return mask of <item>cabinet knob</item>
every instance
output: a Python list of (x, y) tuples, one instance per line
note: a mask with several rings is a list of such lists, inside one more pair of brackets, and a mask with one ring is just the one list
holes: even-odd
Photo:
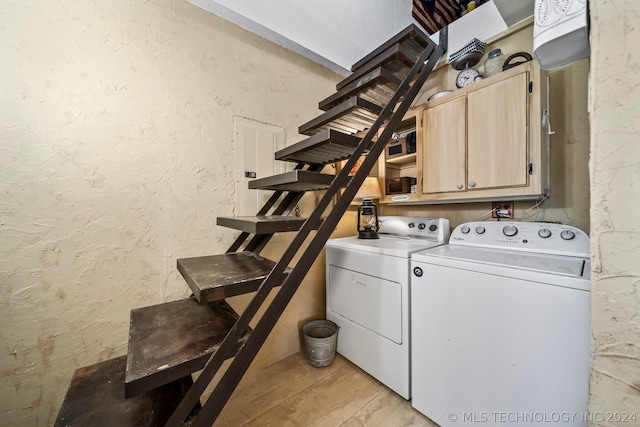
[(469, 181), (469, 187), (473, 187), (472, 188), (476, 186), (476, 182), (474, 181)]
[(456, 188), (460, 190), (461, 189), (463, 189), (463, 185), (459, 183), (456, 185)]

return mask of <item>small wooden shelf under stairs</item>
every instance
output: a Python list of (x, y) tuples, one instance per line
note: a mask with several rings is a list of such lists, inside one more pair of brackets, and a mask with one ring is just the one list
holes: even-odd
[[(336, 85), (337, 92), (320, 102), (321, 115), (300, 126), (299, 132), (308, 137), (275, 153), (275, 159), (295, 163), (294, 171), (250, 182), (249, 188), (274, 192), (254, 217), (217, 217), (217, 225), (240, 231), (225, 254), (185, 257), (177, 260), (177, 268), (193, 294), (190, 298), (131, 310), (128, 355), (76, 370), (54, 426), (188, 426), (203, 427), (212, 425), (292, 297), (390, 138), (394, 128), (399, 124), (438, 60), (446, 50), (447, 28), (441, 30), (441, 42), (438, 46), (413, 24), (352, 66), (353, 74)], [(274, 233), (296, 232), (289, 246), (275, 262), (259, 255)], [(325, 190), (312, 213), (306, 219), (291, 215), (304, 192)], [(253, 297), (239, 316), (226, 302), (225, 298), (253, 292)], [(202, 407), (199, 400), (226, 359), (231, 358), (231, 362)], [(324, 165), (343, 160), (347, 162), (336, 176), (320, 173)], [(360, 158), (364, 158), (355, 176), (348, 175)], [(275, 288), (275, 294), (268, 304), (264, 303)], [(326, 217), (322, 217), (333, 202), (333, 207)], [(193, 382), (191, 375), (198, 371), (198, 378)]]

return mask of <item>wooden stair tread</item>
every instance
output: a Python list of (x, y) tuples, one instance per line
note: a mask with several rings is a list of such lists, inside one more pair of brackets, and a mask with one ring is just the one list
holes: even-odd
[(326, 129), (318, 133), (297, 143), (276, 152), (275, 159), (284, 161), (297, 162), (322, 165), (335, 162), (349, 158), (361, 140), (361, 138), (330, 129)]
[[(394, 45), (380, 55), (375, 58), (371, 63), (355, 72), (338, 83), (335, 88), (339, 91), (343, 89), (347, 86), (360, 79), (372, 70), (378, 67), (382, 66), (393, 75), (400, 80), (404, 80), (417, 59), (421, 56), (401, 45)], [(433, 46), (428, 48), (433, 50)]]
[(125, 394), (125, 372), (127, 355), (85, 367), (77, 369), (74, 374), (54, 425), (56, 427), (71, 426), (120, 427), (163, 426), (193, 383), (190, 375), (145, 393), (126, 399)]
[(188, 284), (194, 295), (201, 303), (210, 302), (256, 291), (262, 282), (274, 267), (276, 263), (251, 252), (236, 252), (224, 254), (177, 259), (177, 268)]
[[(225, 301), (217, 301), (206, 304), (200, 304), (195, 297), (187, 299), (131, 310), (128, 350), (125, 383), (125, 396), (133, 396), (156, 388), (186, 376), (203, 368), (210, 355), (217, 350), (228, 332), (236, 322), (238, 315)], [(238, 341), (235, 351), (226, 357), (232, 357), (249, 336), (248, 329)]]
[(392, 72), (382, 67), (378, 67), (344, 87), (336, 93), (319, 102), (319, 109), (326, 111), (336, 106), (345, 99), (355, 95), (381, 106), (385, 106), (391, 98), (399, 86), (401, 82)]
[(320, 190), (328, 188), (335, 177), (334, 175), (324, 174), (317, 172), (313, 172), (302, 170), (294, 170), (285, 173), (255, 180), (249, 182), (248, 189), (259, 189), (279, 191), (295, 191), (300, 192)]
[(275, 215), (269, 216), (249, 216), (227, 217), (217, 217), (217, 225), (238, 230), (252, 234), (272, 234), (276, 233), (298, 231), (302, 226), (306, 220), (306, 218), (291, 216)]
[(351, 71), (354, 72), (363, 67), (389, 48), (395, 45), (401, 45), (421, 53), (425, 46), (433, 43), (427, 35), (419, 27), (414, 24), (411, 24), (364, 57), (351, 66)]
[(375, 122), (383, 107), (356, 96), (346, 100), (323, 114), (308, 122), (299, 126), (298, 132), (306, 135), (313, 135), (327, 129), (332, 129), (347, 134), (352, 134), (360, 132), (370, 127)]

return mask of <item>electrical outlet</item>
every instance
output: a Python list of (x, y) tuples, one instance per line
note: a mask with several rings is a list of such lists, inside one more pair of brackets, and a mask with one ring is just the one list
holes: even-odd
[(505, 218), (503, 219), (513, 218), (514, 212), (514, 205), (512, 201), (506, 202), (492, 202), (491, 208), (492, 210), (492, 218)]

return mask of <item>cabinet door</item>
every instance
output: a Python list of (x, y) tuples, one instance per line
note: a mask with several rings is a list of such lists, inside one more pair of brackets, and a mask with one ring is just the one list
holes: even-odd
[(465, 97), (460, 97), (447, 102), (425, 110), (423, 118), (423, 193), (457, 192), (465, 190), (465, 160), (466, 118)]
[(469, 190), (505, 187), (526, 186), (528, 182), (528, 143), (527, 139), (528, 117), (528, 72), (523, 72), (507, 79), (468, 93), (467, 98), (468, 106), (468, 134), (467, 159), (468, 165), (467, 182)]

